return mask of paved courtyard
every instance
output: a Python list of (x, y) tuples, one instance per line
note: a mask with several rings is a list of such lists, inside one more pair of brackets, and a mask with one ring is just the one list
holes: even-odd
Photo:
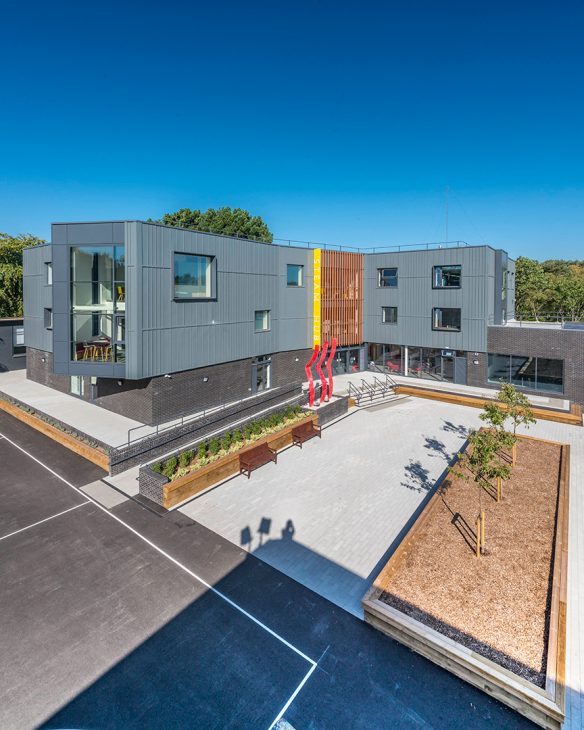
[(279, 455), (277, 465), (270, 464), (253, 473), (250, 479), (238, 477), (195, 499), (181, 508), (183, 512), (354, 614), (361, 617), (360, 600), (387, 556), (392, 544), (401, 537), (430, 491), (464, 441), (467, 427), (478, 424), (478, 411), (415, 399), (407, 399), (394, 404), (356, 412), (324, 430), (322, 440), (313, 439), (302, 448), (291, 448)]

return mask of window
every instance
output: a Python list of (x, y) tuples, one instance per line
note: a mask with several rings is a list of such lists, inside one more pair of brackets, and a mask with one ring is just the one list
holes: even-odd
[(434, 308), (432, 311), (432, 329), (436, 330), (451, 331), (461, 331), (461, 310), (452, 308)]
[(382, 268), (378, 270), (378, 287), (398, 287), (398, 268)]
[(461, 265), (443, 265), (433, 267), (433, 288), (461, 288)]
[(12, 352), (13, 356), (22, 356), (26, 354), (26, 350), (24, 340), (24, 327), (20, 326), (13, 328), (13, 333)]
[(267, 355), (265, 356), (257, 357), (252, 362), (252, 392), (255, 393), (269, 389), (271, 386), (271, 356)]
[(498, 383), (502, 381), (509, 382), (517, 387), (550, 392), (563, 393), (563, 361), (555, 359), (488, 353), (488, 381)]
[(84, 391), (84, 381), (82, 376), (70, 376), (70, 393), (79, 397), (83, 397)]
[(270, 310), (255, 310), (255, 332), (269, 331), (270, 327)]
[(385, 306), (381, 308), (382, 312), (382, 322), (386, 324), (397, 324), (397, 307), (391, 306)]
[(102, 362), (111, 362), (115, 360), (116, 352), (116, 334), (114, 326), (114, 319), (118, 313), (125, 314), (125, 252), (123, 246), (73, 246), (70, 253), (71, 319), (71, 356), (73, 360), (88, 360)]
[(52, 329), (53, 327), (53, 316), (52, 309), (46, 308), (44, 310), (44, 327), (47, 329)]
[(295, 264), (287, 264), (287, 287), (303, 287), (303, 266)]
[(186, 300), (197, 299), (209, 299), (214, 295), (212, 291), (213, 265), (214, 257), (192, 254), (174, 253), (174, 298)]
[(45, 283), (48, 285), (52, 285), (53, 281), (52, 268), (52, 262), (46, 262), (45, 265)]

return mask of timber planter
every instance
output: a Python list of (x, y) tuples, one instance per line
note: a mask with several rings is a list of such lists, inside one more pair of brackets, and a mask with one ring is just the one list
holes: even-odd
[[(458, 511), (456, 485), (437, 490), (362, 600), (366, 622), (509, 706), (544, 728), (559, 730), (564, 717), (567, 587), (569, 478), (570, 446), (521, 436), (517, 475), (505, 486), (503, 503), (493, 502), (487, 518), (487, 531), (491, 530), (490, 550), (480, 559), (472, 555), (472, 520)], [(454, 537), (464, 556), (462, 561), (453, 549)], [(549, 470), (542, 476), (541, 462), (549, 461)], [(531, 515), (522, 522), (522, 511)], [(465, 533), (471, 545), (464, 543)]]
[(292, 430), (300, 425), (312, 422), (316, 424), (318, 415), (310, 415), (305, 418), (296, 421), (275, 432), (262, 437), (243, 447), (224, 456), (213, 462), (165, 484), (162, 488), (162, 506), (168, 510), (181, 502), (240, 472), (239, 456), (263, 443), (277, 451), (292, 445)]

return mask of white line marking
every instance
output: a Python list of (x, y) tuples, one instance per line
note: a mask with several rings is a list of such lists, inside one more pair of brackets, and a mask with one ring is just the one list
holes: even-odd
[(1, 537), (0, 536), (0, 541), (30, 529), (36, 526), (60, 516), (76, 509), (80, 507), (90, 503), (90, 501), (88, 500), (84, 502), (68, 509), (58, 513), (22, 528)]
[(5, 436), (4, 437), (8, 442), (52, 474), (68, 486), (86, 498), (107, 515), (123, 526), (155, 550), (226, 602), (231, 606), (290, 649), (300, 656), (311, 665), (311, 669), (290, 699), (282, 712), (287, 708), (316, 666), (316, 662), (273, 630), (225, 595), (219, 591), (176, 559), (125, 522), (120, 518), (109, 511), (89, 495), (83, 492), (12, 440)]
[(316, 668), (316, 663), (313, 663), (309, 670), (295, 690), (279, 713), (269, 727), (268, 730), (272, 730), (281, 719), (298, 694), (310, 677)]

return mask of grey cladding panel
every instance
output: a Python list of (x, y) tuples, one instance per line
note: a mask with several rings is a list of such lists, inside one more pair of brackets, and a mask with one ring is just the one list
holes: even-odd
[(52, 331), (45, 328), (44, 313), (44, 308), (52, 308), (52, 287), (46, 283), (46, 263), (52, 260), (52, 248), (50, 244), (29, 248), (23, 252), (23, 284), (25, 342), (26, 346), (47, 352), (53, 352)]

